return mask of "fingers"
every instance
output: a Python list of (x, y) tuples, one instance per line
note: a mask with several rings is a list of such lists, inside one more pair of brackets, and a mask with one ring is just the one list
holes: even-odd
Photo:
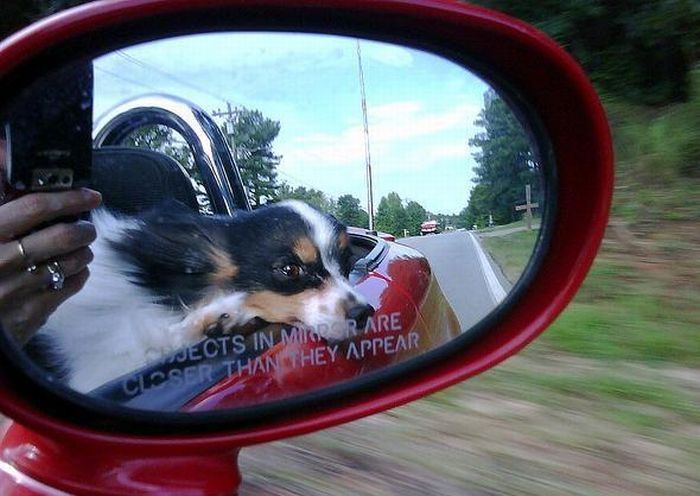
[(82, 249), (60, 258), (56, 259), (63, 271), (66, 278), (71, 277), (80, 273), (93, 261), (94, 257), (92, 251), (88, 248), (82, 248)]
[(51, 314), (56, 311), (59, 305), (82, 289), (91, 273), (86, 268), (66, 280), (62, 290), (58, 291), (47, 291), (36, 293), (34, 297), (27, 299), (21, 304), (4, 313), (0, 319), (5, 330), (13, 335), (18, 344), (23, 345), (27, 343), (46, 322)]
[(81, 290), (87, 281), (89, 276), (89, 269), (85, 268), (73, 276), (66, 278), (63, 288), (58, 291), (48, 290), (39, 294), (36, 305), (40, 308), (50, 308), (49, 315), (56, 310), (58, 306)]
[(21, 239), (22, 250), (18, 240), (0, 244), (0, 275), (14, 273), (32, 265), (36, 265), (86, 247), (96, 239), (96, 232), (94, 227), (91, 223), (84, 221), (80, 221), (73, 223), (66, 223), (56, 224), (29, 235)]
[(37, 264), (76, 251), (89, 245), (95, 240), (97, 235), (94, 225), (86, 221), (79, 221), (72, 223), (61, 223), (53, 225), (24, 237), (22, 241), (26, 254), (26, 259), (23, 263)]
[(0, 274), (8, 273), (24, 266), (27, 264), (26, 257), (26, 250), (23, 243), (21, 246), (19, 241), (15, 240), (4, 243), (0, 243)]
[[(45, 265), (39, 265), (35, 271), (30, 273), (24, 269), (8, 275), (0, 280), (0, 308), (13, 303), (19, 298), (29, 295), (34, 292), (47, 288), (52, 282), (51, 275)], [(88, 248), (84, 248), (60, 258), (52, 259), (59, 263), (61, 269), (66, 278), (70, 277), (79, 273), (93, 260), (93, 256), (92, 251)]]
[(83, 288), (89, 276), (89, 270), (86, 268), (72, 276), (66, 279), (63, 288), (59, 291), (48, 290), (36, 293), (34, 297), (23, 300), (21, 304), (13, 306), (2, 312), (0, 319), (5, 330), (11, 333), (20, 345), (24, 345), (46, 322), (51, 314), (65, 301), (74, 295)]
[(76, 215), (97, 208), (101, 202), (101, 194), (95, 191), (84, 188), (64, 192), (34, 193), (23, 196), (0, 206), (0, 239), (7, 241), (22, 236), (38, 226), (61, 217)]

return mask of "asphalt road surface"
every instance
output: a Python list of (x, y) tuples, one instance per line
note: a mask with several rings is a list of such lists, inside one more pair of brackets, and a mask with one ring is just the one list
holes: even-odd
[(398, 239), (397, 242), (410, 246), (418, 250), (427, 258), (436, 277), (446, 297), (452, 306), (460, 321), (463, 331), (468, 329), (482, 319), (504, 299), (511, 286), (498, 267), (482, 247), (477, 234), (465, 231)]

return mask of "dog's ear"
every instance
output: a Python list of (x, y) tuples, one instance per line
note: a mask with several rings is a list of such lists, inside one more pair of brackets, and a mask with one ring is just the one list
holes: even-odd
[(119, 240), (113, 242), (113, 247), (119, 256), (124, 257), (132, 268), (128, 274), (135, 282), (152, 289), (165, 296), (174, 296), (186, 302), (211, 284), (211, 274), (220, 269), (221, 260), (216, 257), (222, 252), (215, 239), (215, 232), (207, 218), (193, 212), (188, 208), (171, 202), (145, 214), (139, 218), (139, 227), (125, 230)]

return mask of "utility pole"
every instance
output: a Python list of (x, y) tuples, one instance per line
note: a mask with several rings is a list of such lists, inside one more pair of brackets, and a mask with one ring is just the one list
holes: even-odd
[(360, 85), (362, 106), (364, 130), (364, 141), (365, 155), (366, 171), (367, 197), (369, 220), (369, 230), (374, 231), (374, 217), (373, 194), (371, 160), (370, 150), (369, 131), (364, 76), (361, 53), (360, 40), (356, 39), (359, 74), (359, 81)]
[(238, 117), (238, 110), (232, 107), (231, 102), (227, 102), (227, 110), (223, 111), (219, 109), (212, 112), (212, 116), (217, 117), (225, 117), (225, 122), (224, 124), (226, 133), (226, 137), (229, 143), (233, 155), (237, 160), (236, 145), (233, 138), (233, 127), (237, 117)]

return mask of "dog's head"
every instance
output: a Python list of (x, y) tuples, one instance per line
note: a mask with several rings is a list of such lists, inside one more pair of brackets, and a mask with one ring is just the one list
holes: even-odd
[(123, 247), (140, 268), (138, 278), (144, 286), (155, 289), (159, 295), (173, 302), (182, 302), (194, 309), (205, 309), (210, 319), (225, 314), (237, 325), (258, 317), (272, 323), (303, 324), (329, 340), (347, 337), (349, 327), (362, 327), (374, 310), (349, 283), (347, 277), (351, 269), (350, 239), (344, 225), (331, 216), (323, 213), (302, 202), (290, 200), (261, 208), (252, 212), (241, 212), (233, 217), (204, 217), (171, 208), (151, 213), (143, 219), (142, 229), (130, 233), (131, 241)]

